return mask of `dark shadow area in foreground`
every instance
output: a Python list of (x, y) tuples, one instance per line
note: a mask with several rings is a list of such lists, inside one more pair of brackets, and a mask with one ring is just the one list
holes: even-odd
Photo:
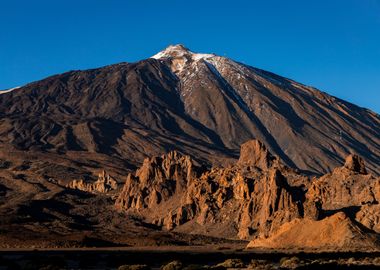
[(380, 253), (362, 253), (358, 252), (352, 253), (297, 253), (293, 254), (283, 253), (261, 253), (253, 251), (219, 250), (221, 251), (208, 251), (200, 247), (199, 251), (192, 250), (188, 251), (177, 250), (170, 251), (148, 250), (119, 250), (95, 249), (89, 250), (83, 249), (61, 250), (7, 251), (0, 252), (0, 269), (119, 269), (160, 269), (163, 265), (176, 264), (175, 268), (168, 267), (163, 269), (207, 269), (252, 268), (266, 265), (268, 269), (348, 269), (378, 269)]

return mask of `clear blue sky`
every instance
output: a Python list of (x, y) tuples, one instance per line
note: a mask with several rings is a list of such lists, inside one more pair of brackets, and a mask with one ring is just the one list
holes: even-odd
[(170, 44), (181, 43), (194, 51), (203, 52), (211, 52), (227, 56), (253, 66), (265, 69), (296, 80), (357, 104), (380, 112), (380, 0), (294, 0), (290, 1), (278, 0), (255, 1), (229, 0), (202, 1), (160, 0), (0, 0), (0, 89), (10, 88), (43, 78), (50, 75), (76, 69), (86, 69), (124, 61), (131, 62), (149, 57)]

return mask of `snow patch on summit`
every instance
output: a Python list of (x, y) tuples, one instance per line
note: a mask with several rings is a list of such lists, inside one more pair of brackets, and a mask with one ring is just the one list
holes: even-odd
[(21, 86), (16, 87), (5, 90), (0, 90), (0, 95), (3, 94), (11, 92), (17, 89), (21, 88)]
[(195, 53), (191, 51), (182, 45), (171, 45), (164, 50), (152, 56), (151, 58), (157, 59), (174, 58), (182, 58), (184, 57), (189, 59), (190, 60), (197, 61), (201, 59), (207, 59), (217, 56), (214, 54), (209, 54)]

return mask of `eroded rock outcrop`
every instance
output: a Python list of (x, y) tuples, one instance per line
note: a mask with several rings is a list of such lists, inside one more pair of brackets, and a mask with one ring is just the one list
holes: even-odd
[(279, 226), (301, 216), (300, 205), (301, 202), (297, 200), (293, 194), (291, 188), (288, 184), (286, 179), (278, 169), (272, 169), (268, 171), (267, 175), (261, 178), (256, 182), (248, 201), (244, 200), (242, 201), (240, 225), (238, 234), (241, 239), (246, 239), (251, 235), (250, 230), (258, 231), (259, 234), (266, 236), (272, 232), (277, 230)]
[(147, 222), (168, 230), (228, 238), (253, 239), (249, 247), (286, 248), (297, 248), (348, 249), (353, 247), (364, 248), (377, 248), (376, 235), (367, 232), (364, 227), (375, 232), (380, 231), (380, 218), (378, 205), (380, 192), (380, 180), (368, 174), (361, 158), (355, 155), (350, 155), (343, 166), (324, 176), (310, 180), (296, 171), (287, 167), (276, 157), (272, 156), (265, 146), (256, 139), (242, 145), (239, 161), (233, 166), (203, 170), (196, 166), (190, 157), (182, 155), (174, 151), (160, 157), (149, 158), (145, 160), (141, 168), (128, 176), (123, 189), (116, 202), (116, 208), (137, 216)]
[[(116, 202), (116, 208), (137, 213), (149, 222), (168, 229), (174, 229), (186, 232), (206, 232), (211, 235), (219, 236), (220, 231), (228, 232), (228, 237), (248, 238), (254, 233), (260, 233), (266, 235), (275, 230), (281, 225), (301, 215), (300, 200), (297, 196), (293, 195), (293, 188), (288, 184), (287, 179), (278, 168), (279, 161), (270, 154), (263, 144), (255, 140), (243, 145), (241, 149), (242, 155), (237, 165), (227, 168), (216, 168), (202, 172), (195, 167), (189, 156), (183, 156), (176, 152), (146, 160), (142, 166), (134, 175), (130, 174), (119, 197)], [(292, 177), (300, 177), (294, 173)]]
[(354, 172), (362, 174), (367, 174), (367, 172), (363, 159), (357, 155), (349, 155), (346, 159), (344, 166), (347, 169), (353, 172)]
[(197, 176), (198, 170), (194, 165), (190, 157), (182, 155), (175, 151), (173, 151), (159, 157), (146, 158), (141, 168), (138, 169), (135, 174), (129, 174), (122, 191), (116, 202), (116, 207), (120, 209), (133, 209), (138, 210), (147, 208), (152, 209), (157, 205), (167, 201), (172, 198), (183, 193), (191, 179)]
[(274, 163), (278, 163), (278, 158), (273, 156), (267, 149), (263, 143), (258, 140), (250, 140), (241, 145), (240, 156), (237, 165), (244, 166), (253, 166), (261, 169), (266, 170), (271, 167)]
[(356, 217), (355, 216), (356, 220), (357, 221), (369, 229), (375, 231), (376, 233), (380, 233), (380, 205), (378, 204), (375, 204), (371, 205), (365, 205), (360, 208), (360, 211), (357, 212)]
[(103, 170), (101, 173), (99, 173), (97, 181), (90, 183), (86, 182), (82, 179), (78, 180), (74, 180), (67, 185), (68, 188), (81, 190), (86, 192), (97, 193), (106, 193), (117, 189), (118, 185), (116, 180)]
[(362, 159), (354, 154), (347, 157), (344, 167), (337, 168), (331, 173), (323, 176), (313, 181), (311, 186), (307, 194), (308, 201), (317, 202), (321, 204), (324, 210), (337, 210), (352, 206), (359, 206), (367, 204), (371, 204), (378, 202), (379, 196), (377, 185), (377, 180), (371, 175), (366, 173), (365, 165)]
[[(262, 235), (250, 242), (247, 248), (272, 248), (277, 249), (290, 248), (328, 250), (373, 250), (379, 248), (378, 235), (380, 231), (379, 197), (380, 193), (380, 180), (367, 173), (363, 160), (358, 155), (349, 155), (346, 160), (344, 166), (335, 169), (332, 173), (313, 179), (311, 184), (305, 196), (305, 200), (303, 204), (304, 218), (296, 219), (282, 225), (277, 231), (266, 236)], [(363, 229), (365, 227), (369, 230)]]

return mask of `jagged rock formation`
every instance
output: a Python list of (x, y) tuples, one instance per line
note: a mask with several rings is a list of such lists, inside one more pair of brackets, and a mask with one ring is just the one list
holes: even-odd
[(184, 156), (177, 152), (174, 151), (160, 157), (149, 158), (145, 159), (142, 167), (137, 170), (135, 175), (129, 174), (122, 191), (116, 202), (116, 206), (121, 209), (127, 209), (131, 208), (137, 210), (147, 208), (151, 208), (158, 204), (167, 202), (169, 199), (185, 190), (187, 185), (193, 177), (196, 177), (196, 169), (189, 156)]
[(251, 140), (241, 145), (240, 156), (237, 165), (246, 166), (253, 166), (259, 168), (263, 170), (267, 170), (268, 168), (272, 167), (273, 163), (278, 162), (277, 158), (271, 155), (264, 144), (258, 140)]
[(201, 170), (194, 165), (188, 156), (183, 156), (175, 152), (171, 152), (166, 155), (145, 160), (143, 166), (137, 170), (135, 175), (129, 175), (122, 192), (116, 203), (117, 209), (123, 209), (140, 214), (147, 221), (167, 229), (173, 229), (186, 223), (194, 223), (189, 227), (208, 228), (211, 234), (217, 235), (218, 230), (225, 230), (234, 237), (247, 238), (253, 233), (257, 231), (262, 234), (267, 235), (282, 224), (301, 216), (300, 200), (289, 185), (286, 179), (274, 164), (271, 155), (259, 141), (251, 141), (242, 145), (242, 156), (237, 166), (233, 166), (229, 168), (215, 168), (200, 174)]
[(378, 180), (371, 175), (366, 173), (364, 163), (360, 157), (352, 155), (347, 157), (345, 165), (341, 168), (337, 168), (331, 173), (323, 176), (313, 182), (307, 194), (307, 198), (311, 201), (318, 202), (322, 205), (324, 210), (337, 210), (353, 206), (359, 206), (367, 204), (371, 204), (379, 202), (379, 195), (377, 191), (378, 187)]
[(287, 167), (277, 158), (273, 157), (263, 144), (256, 140), (245, 142), (241, 147), (241, 155), (237, 164), (227, 167), (220, 167), (207, 170), (195, 165), (190, 157), (175, 152), (145, 160), (141, 168), (129, 175), (123, 189), (116, 202), (117, 208), (166, 230), (173, 230), (177, 232), (196, 233), (239, 239), (253, 239), (248, 247), (285, 248), (358, 249), (378, 247), (376, 233), (379, 229), (378, 198), (380, 187), (379, 180), (366, 173), (364, 163), (359, 156), (349, 155), (344, 166), (336, 169), (331, 173), (309, 182), (305, 176)]
[(344, 167), (353, 172), (354, 172), (362, 174), (367, 174), (367, 172), (363, 159), (357, 155), (349, 155), (346, 159), (344, 166)]
[(106, 173), (104, 169), (100, 174), (99, 172), (98, 178), (95, 182), (91, 183), (87, 183), (82, 179), (78, 180), (74, 180), (67, 185), (68, 188), (81, 190), (84, 191), (94, 193), (106, 193), (117, 189), (118, 185), (117, 181), (114, 179), (107, 173)]
[(283, 224), (276, 232), (267, 237), (260, 236), (260, 238), (251, 241), (248, 247), (253, 248), (263, 247), (279, 249), (284, 248), (309, 248), (329, 250), (357, 250), (355, 249), (368, 250), (379, 249), (379, 242), (380, 236), (375, 234), (380, 232), (379, 196), (380, 184), (380, 180), (367, 173), (364, 162), (358, 155), (349, 155), (343, 167), (337, 168), (331, 173), (313, 180), (305, 196), (304, 209), (304, 219), (295, 219), (288, 223)]
[(270, 169), (267, 176), (263, 178), (257, 184), (253, 186), (253, 192), (246, 198), (241, 198), (244, 200), (249, 199), (241, 208), (241, 218), (238, 237), (246, 239), (250, 236), (250, 231), (257, 230), (260, 235), (268, 235), (277, 229), (279, 226), (296, 218), (301, 217), (300, 205), (301, 201), (296, 201), (297, 199), (293, 193), (286, 179), (278, 169)]

